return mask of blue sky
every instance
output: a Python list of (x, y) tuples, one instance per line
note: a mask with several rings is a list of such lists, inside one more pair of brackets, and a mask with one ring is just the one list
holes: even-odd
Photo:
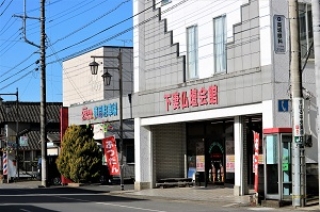
[[(132, 0), (46, 0), (46, 31), (47, 39), (46, 60), (47, 64), (46, 71), (46, 98), (47, 102), (62, 102), (62, 61), (68, 58), (105, 45), (116, 46), (133, 46), (132, 39), (132, 29), (125, 33), (121, 33), (132, 28)], [(23, 22), (21, 18), (13, 16), (24, 16), (24, 0), (0, 0), (0, 93), (15, 93), (17, 88), (19, 89), (19, 100), (22, 101), (40, 102), (40, 66), (34, 62), (40, 59), (39, 49), (35, 46), (31, 45), (24, 41), (22, 28)], [(27, 19), (26, 24), (26, 38), (35, 44), (40, 46), (40, 21), (36, 19)], [(26, 0), (26, 13), (28, 17), (40, 18), (40, 0)], [(15, 100), (15, 96), (1, 96), (6, 101)]]

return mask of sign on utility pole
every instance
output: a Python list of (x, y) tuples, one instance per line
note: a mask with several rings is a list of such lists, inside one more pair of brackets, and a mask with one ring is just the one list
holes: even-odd
[(301, 60), (300, 44), (299, 23), (298, 0), (289, 0), (289, 12), (290, 34), (290, 78), (292, 105), (293, 122), (292, 129), (292, 186), (292, 207), (299, 207), (304, 206), (305, 195), (304, 194), (305, 189), (304, 174), (305, 170), (303, 166), (305, 160), (303, 144), (304, 145), (303, 137), (304, 139), (304, 129), (303, 124), (304, 116), (303, 103), (304, 101), (302, 93), (302, 85)]

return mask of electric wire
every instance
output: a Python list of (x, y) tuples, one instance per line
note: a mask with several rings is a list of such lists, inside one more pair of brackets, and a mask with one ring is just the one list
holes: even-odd
[(0, 15), (0, 17), (4, 14), (13, 1), (14, 0), (11, 0), (7, 6), (4, 10)]
[(70, 33), (61, 38), (58, 39), (51, 44), (52, 45), (54, 45), (59, 42), (69, 37), (89, 26), (97, 21), (102, 18), (106, 16), (120, 8), (123, 4), (127, 3), (132, 0), (125, 0), (127, 1), (122, 2), (119, 4), (114, 8), (106, 13), (105, 13), (102, 15), (98, 17), (77, 29), (78, 30), (73, 31)]
[[(241, 44), (240, 44), (238, 45), (243, 45)], [(61, 61), (61, 60), (60, 59), (60, 61)]]

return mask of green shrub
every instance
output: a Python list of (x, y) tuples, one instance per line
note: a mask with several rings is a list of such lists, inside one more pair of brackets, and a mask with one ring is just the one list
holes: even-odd
[(77, 183), (82, 182), (89, 182), (98, 180), (100, 177), (100, 172), (102, 164), (102, 154), (99, 147), (95, 142), (93, 138), (93, 134), (92, 129), (84, 126), (79, 126), (73, 125), (68, 127), (63, 138), (61, 146), (61, 152), (56, 161), (58, 169), (63, 176)]

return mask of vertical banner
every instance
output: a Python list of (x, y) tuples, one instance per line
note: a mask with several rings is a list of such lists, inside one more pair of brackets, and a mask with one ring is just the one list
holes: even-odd
[(259, 157), (259, 133), (258, 133), (254, 131), (253, 130), (254, 146), (254, 169), (255, 175), (254, 186), (254, 190), (255, 190), (257, 194), (258, 192), (258, 173)]
[(104, 148), (104, 152), (106, 160), (107, 165), (109, 170), (109, 174), (113, 176), (116, 175), (120, 175), (120, 171), (118, 159), (118, 154), (117, 149), (115, 136), (111, 136), (107, 137), (102, 140), (102, 144)]
[[(60, 140), (60, 141), (62, 145), (64, 135), (67, 128), (68, 128), (69, 116), (68, 107), (64, 107), (60, 108)], [(62, 185), (67, 185), (68, 183), (72, 183), (72, 180), (69, 179), (61, 175), (61, 179)]]
[(299, 145), (303, 144), (304, 130), (304, 99), (299, 97), (294, 97), (296, 98), (292, 98), (293, 118), (293, 126), (294, 124), (293, 130), (293, 134), (295, 143)]

